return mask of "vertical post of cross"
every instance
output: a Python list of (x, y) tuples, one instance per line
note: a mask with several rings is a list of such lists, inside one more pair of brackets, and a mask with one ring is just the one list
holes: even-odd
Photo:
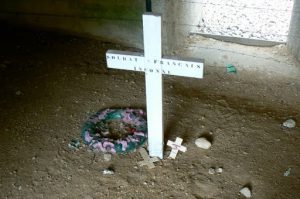
[(162, 83), (161, 64), (155, 64), (155, 60), (161, 60), (162, 55), (161, 48), (161, 18), (159, 15), (147, 14), (143, 14), (143, 26), (144, 46), (145, 66), (151, 68), (156, 72), (151, 72), (147, 71), (145, 75), (146, 91), (147, 116), (148, 130), (148, 137), (149, 155), (161, 158), (163, 158), (163, 114)]

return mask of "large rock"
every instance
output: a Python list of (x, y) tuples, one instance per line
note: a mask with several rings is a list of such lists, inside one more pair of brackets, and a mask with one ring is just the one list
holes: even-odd
[(206, 139), (207, 138), (201, 137), (203, 138), (199, 138), (195, 140), (195, 145), (196, 143), (197, 147), (204, 149), (209, 149), (211, 146), (212, 145), (211, 142)]
[(292, 119), (289, 119), (285, 121), (282, 125), (287, 128), (294, 128), (296, 126), (296, 122)]
[(241, 189), (240, 192), (241, 194), (247, 198), (251, 198), (252, 194), (250, 189), (247, 187), (245, 187)]

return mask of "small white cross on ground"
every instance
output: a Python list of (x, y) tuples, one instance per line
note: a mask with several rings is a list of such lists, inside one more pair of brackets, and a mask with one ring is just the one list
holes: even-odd
[(144, 160), (137, 163), (141, 166), (148, 166), (149, 169), (151, 169), (155, 167), (154, 162), (156, 162), (160, 160), (156, 157), (154, 157), (150, 158), (147, 152), (144, 148), (140, 148), (139, 151), (141, 155)]
[(144, 72), (145, 74), (146, 95), (147, 115), (148, 139), (149, 153), (151, 157), (155, 156), (163, 159), (163, 143), (164, 145), (163, 136), (163, 108), (162, 75), (171, 75), (198, 78), (203, 78), (203, 60), (199, 59), (179, 59), (175, 57), (163, 57), (161, 50), (161, 16), (147, 13), (143, 15), (144, 50), (144, 53), (129, 52), (125, 51), (107, 50), (106, 57), (108, 67), (111, 68), (128, 70)]
[(175, 142), (168, 140), (167, 145), (171, 147), (172, 149), (170, 153), (169, 158), (175, 159), (178, 152), (179, 151), (186, 152), (187, 148), (186, 147), (181, 145), (181, 144), (183, 140), (181, 138), (177, 137), (175, 141)]

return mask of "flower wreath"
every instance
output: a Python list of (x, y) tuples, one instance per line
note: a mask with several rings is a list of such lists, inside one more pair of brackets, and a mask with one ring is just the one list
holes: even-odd
[[(145, 117), (145, 111), (138, 109), (106, 109), (96, 113), (96, 114), (92, 116), (84, 123), (82, 131), (81, 136), (85, 143), (93, 150), (111, 153), (124, 153), (132, 151), (137, 148), (144, 144), (147, 139), (147, 123)], [(113, 124), (116, 124), (117, 130), (113, 128)]]

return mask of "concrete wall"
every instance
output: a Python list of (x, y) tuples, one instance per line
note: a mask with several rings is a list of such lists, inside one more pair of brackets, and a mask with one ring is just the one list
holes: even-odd
[[(143, 48), (142, 21), (142, 15), (145, 11), (145, 0), (42, 0), (5, 0), (1, 2), (0, 13), (0, 19), (10, 23), (18, 23), (24, 25), (28, 25), (65, 31), (78, 34), (96, 36), (106, 40), (120, 43), (132, 47)], [(164, 54), (168, 54), (172, 53), (173, 49), (180, 48), (189, 34), (190, 28), (179, 25), (188, 23), (192, 19), (198, 20), (199, 15), (188, 10), (196, 10), (190, 8), (191, 4), (187, 4), (181, 1), (167, 0), (152, 0), (152, 12), (161, 14), (163, 19), (162, 36), (162, 45)]]
[[(1, 2), (0, 13), (0, 19), (10, 23), (18, 23), (24, 25), (28, 25), (65, 31), (78, 34), (96, 36), (106, 40), (120, 43), (132, 47), (143, 48), (142, 21), (142, 15), (145, 11), (145, 0), (42, 0), (5, 0)], [(152, 0), (152, 12), (161, 14), (163, 19), (162, 36), (162, 46), (164, 55), (172, 53), (173, 49), (180, 48), (189, 34), (190, 28), (179, 24), (185, 24), (191, 22), (191, 19), (199, 20), (198, 18), (199, 14), (193, 13), (188, 10), (197, 10), (190, 8), (191, 4), (187, 4), (182, 1), (166, 0)]]
[(154, 0), (154, 1), (159, 1), (161, 5), (164, 9), (163, 10), (163, 36), (164, 41), (163, 52), (166, 54), (171, 54), (175, 50), (186, 47), (188, 37), (194, 30), (196, 26), (192, 26), (189, 24), (195, 24), (202, 18), (201, 9), (201, 4), (194, 4), (188, 3), (184, 1), (166, 0)]
[(300, 0), (294, 0), (294, 5), (291, 22), (290, 24), (290, 28), (287, 45), (292, 54), (296, 57), (299, 62), (300, 60)]
[(101, 37), (107, 40), (115, 41), (130, 46), (142, 48), (142, 14), (145, 10), (145, 0), (41, 0), (1, 0), (0, 15), (0, 19), (10, 23), (17, 23), (71, 32), (83, 35), (89, 35)]
[[(0, 10), (0, 20), (4, 20), (11, 23), (16, 23), (66, 31), (83, 35), (90, 35), (99, 37), (109, 41), (118, 42), (125, 45), (143, 49), (142, 20), (142, 15), (145, 11), (145, 0), (42, 0), (2, 0)], [(191, 32), (195, 32), (196, 25), (203, 17), (201, 12), (202, 8), (202, 4), (194, 4), (183, 1), (169, 0), (152, 0), (153, 12), (162, 14), (163, 20), (163, 30), (162, 34), (163, 38), (163, 54), (171, 54), (175, 49), (180, 49), (186, 46), (187, 39)], [(288, 47), (295, 56), (300, 60), (300, 0), (294, 0), (295, 2), (288, 41)]]

